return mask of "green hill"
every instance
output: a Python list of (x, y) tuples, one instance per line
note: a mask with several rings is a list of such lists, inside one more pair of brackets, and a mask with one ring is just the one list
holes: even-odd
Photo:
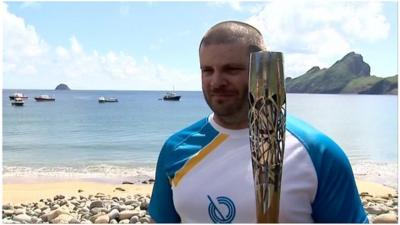
[(341, 91), (341, 93), (358, 93), (363, 92), (370, 89), (370, 88), (378, 82), (382, 80), (383, 79), (375, 76), (371, 76), (369, 77), (362, 77), (351, 80)]
[(373, 94), (397, 94), (397, 75), (389, 78), (382, 78), (370, 75), (370, 66), (364, 62), (362, 55), (351, 52), (336, 62), (328, 69), (321, 69), (317, 66), (313, 67), (304, 74), (296, 78), (286, 78), (286, 84), (287, 92), (292, 93), (329, 93), (333, 94), (342, 93)]
[(398, 75), (394, 76), (385, 78), (382, 78), (368, 89), (360, 92), (358, 93), (362, 94), (396, 94), (397, 96), (398, 90), (397, 92), (398, 86)]

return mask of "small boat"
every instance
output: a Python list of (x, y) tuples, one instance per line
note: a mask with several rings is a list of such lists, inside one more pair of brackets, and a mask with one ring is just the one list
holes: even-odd
[(23, 98), (16, 97), (16, 99), (15, 97), (12, 101), (11, 99), (11, 105), (14, 106), (22, 106), (24, 105), (24, 101)]
[(118, 99), (116, 98), (108, 98), (101, 96), (100, 98), (99, 96), (98, 102), (101, 103), (114, 102), (118, 102)]
[(44, 101), (55, 101), (55, 98), (53, 97), (48, 96), (50, 95), (41, 95), (33, 98), (35, 99), (35, 100), (39, 102)]
[(164, 95), (163, 100), (168, 101), (179, 101), (181, 97), (182, 96), (176, 95), (177, 94), (173, 91), (169, 91), (171, 92), (167, 92), (165, 96)]
[(14, 100), (16, 98), (26, 99), (29, 97), (27, 96), (26, 96), (21, 93), (15, 92), (17, 93), (13, 93), (15, 94), (9, 96), (10, 100)]

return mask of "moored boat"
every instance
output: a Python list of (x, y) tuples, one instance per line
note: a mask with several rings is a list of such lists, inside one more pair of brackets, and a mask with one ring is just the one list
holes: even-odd
[(15, 98), (27, 99), (29, 97), (27, 96), (26, 96), (21, 93), (15, 92), (17, 93), (13, 93), (15, 94), (9, 96), (10, 100), (15, 100)]
[(100, 98), (99, 96), (98, 102), (101, 103), (114, 102), (118, 102), (118, 99), (116, 98), (108, 98), (101, 96)]
[(55, 101), (55, 98), (53, 97), (48, 96), (50, 95), (42, 95), (34, 97), (35, 100), (39, 102), (42, 101)]
[(14, 106), (22, 106), (24, 105), (24, 101), (23, 98), (16, 97), (16, 99), (15, 97), (12, 101), (11, 99), (11, 105)]
[(179, 101), (181, 97), (182, 96), (176, 95), (177, 94), (173, 91), (169, 91), (171, 92), (167, 92), (165, 96), (164, 95), (163, 100), (168, 101)]

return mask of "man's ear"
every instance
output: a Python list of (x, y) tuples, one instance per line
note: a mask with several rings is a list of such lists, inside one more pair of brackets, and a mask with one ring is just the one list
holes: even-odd
[(250, 45), (249, 48), (249, 53), (261, 51), (263, 50), (259, 47), (255, 45)]

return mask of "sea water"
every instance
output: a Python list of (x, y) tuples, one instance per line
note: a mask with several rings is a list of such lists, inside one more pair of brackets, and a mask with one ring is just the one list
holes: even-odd
[[(161, 91), (61, 91), (39, 90), (3, 90), (3, 175), (5, 182), (19, 177), (35, 179), (44, 178), (91, 178), (95, 177), (109, 180), (122, 178), (140, 180), (154, 177), (154, 170), (159, 152), (165, 140), (173, 133), (210, 114), (211, 112), (205, 101), (201, 92), (177, 92), (183, 97), (177, 102), (160, 100), (165, 93)], [(289, 114), (302, 119), (330, 136), (343, 148), (353, 167), (356, 176), (363, 176), (391, 186), (397, 185), (397, 96), (379, 95), (330, 95), (308, 94), (287, 94), (287, 110)], [(8, 96), (17, 91), (29, 96), (22, 107), (11, 106)], [(55, 102), (36, 102), (33, 97), (42, 94), (47, 94), (56, 98)], [(97, 103), (100, 96), (119, 98), (119, 103)]]

